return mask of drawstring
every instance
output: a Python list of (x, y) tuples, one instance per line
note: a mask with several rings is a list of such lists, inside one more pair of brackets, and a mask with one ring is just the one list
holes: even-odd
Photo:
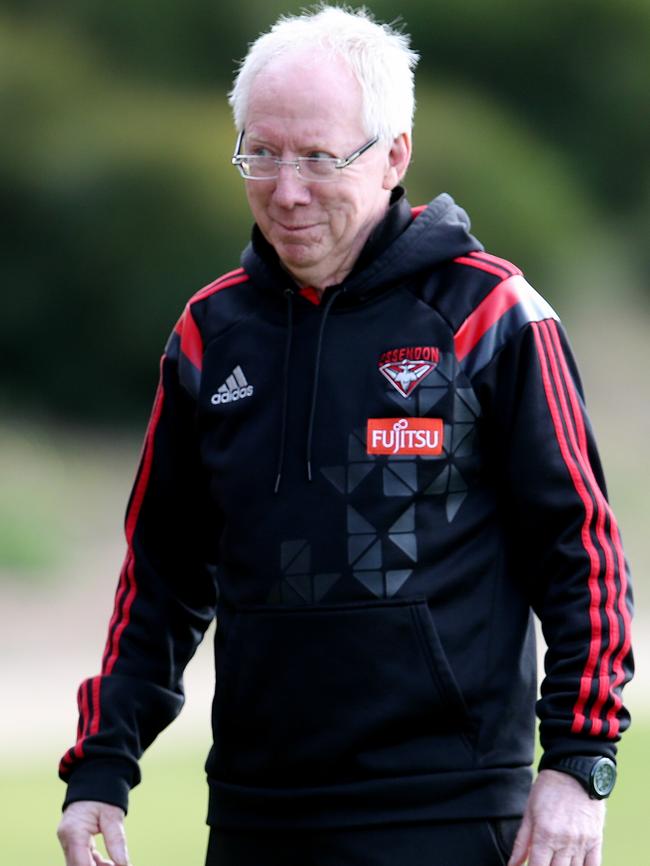
[(283, 375), (282, 420), (281, 426), (280, 445), (274, 493), (278, 493), (280, 484), (284, 458), (286, 437), (288, 398), (288, 386), (289, 366), (291, 349), (293, 325), (293, 305), (292, 301), (294, 292), (291, 288), (286, 288), (284, 292), (287, 302), (287, 336), (285, 348)]
[(316, 408), (320, 366), (321, 353), (325, 323), (330, 310), (334, 301), (343, 290), (343, 287), (332, 293), (325, 306), (322, 315), (318, 337), (315, 360), (314, 377), (312, 392), (312, 398), (309, 419), (306, 448), (307, 460), (307, 477), (308, 481), (312, 482), (311, 459), (311, 454), (312, 438)]

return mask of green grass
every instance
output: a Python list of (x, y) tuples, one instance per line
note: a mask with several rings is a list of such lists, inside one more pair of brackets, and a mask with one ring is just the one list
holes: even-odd
[[(143, 760), (143, 784), (133, 792), (130, 812), (126, 825), (133, 866), (202, 866), (207, 838), (207, 829), (204, 824), (207, 796), (203, 773), (204, 749), (179, 751), (162, 742)], [(0, 812), (3, 818), (2, 849), (2, 866), (55, 866), (63, 861), (55, 835), (63, 789), (51, 766), (40, 765), (0, 770)], [(646, 866), (648, 857), (642, 830), (647, 812), (648, 741), (650, 734), (650, 722), (636, 724), (626, 736), (619, 755), (619, 785), (609, 804), (603, 866)]]

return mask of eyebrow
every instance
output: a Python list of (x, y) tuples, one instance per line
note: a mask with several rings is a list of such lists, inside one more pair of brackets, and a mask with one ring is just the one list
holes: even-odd
[[(262, 135), (258, 135), (245, 133), (246, 144), (250, 145), (265, 146), (272, 150), (280, 151), (280, 149), (277, 145), (273, 143), (267, 138)], [(304, 147), (299, 152), (322, 152), (330, 154), (332, 153), (332, 149), (322, 144), (311, 144)]]

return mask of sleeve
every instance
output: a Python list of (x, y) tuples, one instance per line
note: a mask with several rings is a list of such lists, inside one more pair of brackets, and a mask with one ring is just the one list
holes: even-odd
[(161, 361), (160, 379), (125, 520), (127, 552), (119, 580), (100, 673), (82, 683), (78, 691), (79, 721), (77, 742), (61, 759), (59, 776), (69, 784), (63, 808), (75, 800), (90, 799), (118, 805), (127, 811), (128, 791), (140, 781), (138, 761), (143, 752), (180, 711), (184, 700), (182, 674), (216, 612), (215, 562), (220, 526), (219, 516), (209, 500), (197, 442), (195, 386), (198, 371), (180, 349), (185, 327), (190, 346), (196, 347), (196, 328), (188, 308), (174, 330)]
[(502, 345), (474, 383), (486, 408), (489, 448), (497, 455), (495, 480), (511, 530), (515, 560), (526, 586), (531, 605), (539, 618), (548, 648), (545, 658), (545, 674), (537, 707), (543, 756), (541, 767), (562, 755), (604, 755), (614, 758), (619, 737), (631, 720), (622, 702), (622, 689), (633, 673), (630, 625), (633, 606), (629, 575), (617, 522), (609, 504), (603, 474), (591, 426), (586, 413), (581, 382), (563, 329), (557, 318), (542, 316), (523, 325)]

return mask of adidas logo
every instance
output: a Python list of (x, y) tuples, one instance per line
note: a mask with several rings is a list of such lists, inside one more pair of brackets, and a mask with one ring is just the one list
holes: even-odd
[(226, 380), (224, 384), (220, 386), (217, 392), (212, 395), (211, 402), (214, 405), (218, 405), (236, 401), (251, 396), (254, 392), (254, 386), (249, 384), (239, 364), (234, 369), (232, 373)]

